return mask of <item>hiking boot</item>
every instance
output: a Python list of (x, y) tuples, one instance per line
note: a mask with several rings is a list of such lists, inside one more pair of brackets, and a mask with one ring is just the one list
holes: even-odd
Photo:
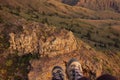
[(63, 69), (59, 66), (55, 66), (52, 70), (52, 77), (53, 75), (52, 80), (64, 80), (64, 76)]
[(66, 68), (68, 77), (69, 80), (77, 80), (83, 77), (83, 73), (81, 65), (78, 61), (79, 60), (74, 59), (71, 59), (67, 64), (67, 70)]

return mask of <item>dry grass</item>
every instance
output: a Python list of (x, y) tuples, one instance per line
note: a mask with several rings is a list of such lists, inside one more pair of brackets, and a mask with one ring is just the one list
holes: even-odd
[(103, 19), (120, 19), (120, 14), (112, 11), (109, 11), (105, 10), (107, 11), (102, 11), (98, 12), (98, 11), (91, 10), (87, 8), (76, 6), (70, 6), (62, 3), (56, 0), (43, 0), (45, 1), (41, 0), (35, 0), (37, 1), (32, 0), (28, 1), (29, 0), (20, 0), (22, 1), (16, 0), (8, 1), (6, 0), (2, 1), (4, 0), (0, 0), (0, 4), (3, 5), (9, 5), (10, 8), (16, 8), (18, 9), (19, 7), (20, 11), (24, 10), (23, 11), (31, 10), (29, 11), (37, 11), (39, 13), (45, 12), (46, 13), (56, 13), (60, 15), (63, 15), (71, 17), (78, 17), (82, 18), (95, 19), (100, 19), (98, 18)]
[(97, 20), (85, 19), (79, 19), (77, 20), (83, 21), (87, 23), (91, 24), (98, 27), (102, 27), (114, 25), (120, 25), (120, 21), (108, 19), (108, 20), (105, 19), (101, 20)]
[(120, 33), (120, 25), (115, 25), (117, 26), (112, 26), (113, 29), (119, 32), (117, 33)]

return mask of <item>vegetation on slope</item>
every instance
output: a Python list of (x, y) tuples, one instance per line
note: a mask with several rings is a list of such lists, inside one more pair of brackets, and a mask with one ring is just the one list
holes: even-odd
[[(108, 23), (103, 23), (101, 22), (99, 27), (96, 26), (95, 23), (93, 24), (79, 20), (79, 18), (86, 19), (90, 19), (94, 20), (101, 19), (105, 19), (107, 22), (106, 18), (107, 19), (119, 20), (120, 18), (120, 14), (114, 12), (106, 11), (102, 12), (98, 12), (84, 8), (78, 7), (72, 7), (68, 5), (63, 4), (54, 0), (46, 1), (48, 0), (42, 1), (38, 1), (38, 3), (34, 2), (35, 3), (30, 4), (30, 2), (25, 1), (25, 3), (17, 1), (18, 0), (13, 0), (13, 3), (8, 2), (10, 1), (4, 2), (7, 0), (1, 2), (3, 3), (0, 5), (1, 9), (1, 17), (0, 19), (2, 23), (3, 23), (2, 21), (7, 22), (4, 24), (8, 24), (8, 21), (11, 25), (12, 23), (12, 21), (16, 20), (11, 17), (15, 17), (17, 19), (21, 18), (25, 18), (27, 20), (35, 21), (50, 25), (53, 25), (59, 28), (64, 28), (73, 32), (80, 38), (84, 40), (84, 41), (88, 43), (97, 49), (103, 50), (108, 49), (113, 50), (119, 50), (120, 46), (120, 40), (119, 36), (120, 36), (118, 32), (117, 32), (110, 27), (113, 25), (120, 25), (119, 22), (116, 21), (116, 23), (112, 22)], [(6, 14), (9, 15), (6, 20), (2, 20), (5, 19), (6, 18)], [(4, 14), (2, 13), (3, 11), (4, 13)], [(30, 1), (33, 2), (32, 0)], [(108, 17), (106, 16), (109, 15)], [(42, 3), (44, 4), (41, 4)]]

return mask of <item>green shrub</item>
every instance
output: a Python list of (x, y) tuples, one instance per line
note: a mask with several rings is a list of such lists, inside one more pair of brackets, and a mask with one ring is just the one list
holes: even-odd
[(3, 20), (0, 16), (0, 23), (3, 23)]
[(7, 60), (5, 64), (7, 65), (5, 66), (9, 66), (8, 67), (12, 65), (13, 63), (13, 61), (11, 60)]

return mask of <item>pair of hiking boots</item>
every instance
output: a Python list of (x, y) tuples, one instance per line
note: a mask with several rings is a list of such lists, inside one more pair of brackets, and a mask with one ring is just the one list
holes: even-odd
[[(73, 59), (72, 59), (69, 61), (68, 62), (66, 66), (66, 72), (68, 76), (68, 79), (71, 80), (78, 80), (83, 77), (83, 73), (81, 65), (78, 61), (79, 60)], [(52, 71), (52, 77), (53, 75), (52, 80), (65, 80), (65, 78), (63, 70), (60, 66), (55, 66)]]

